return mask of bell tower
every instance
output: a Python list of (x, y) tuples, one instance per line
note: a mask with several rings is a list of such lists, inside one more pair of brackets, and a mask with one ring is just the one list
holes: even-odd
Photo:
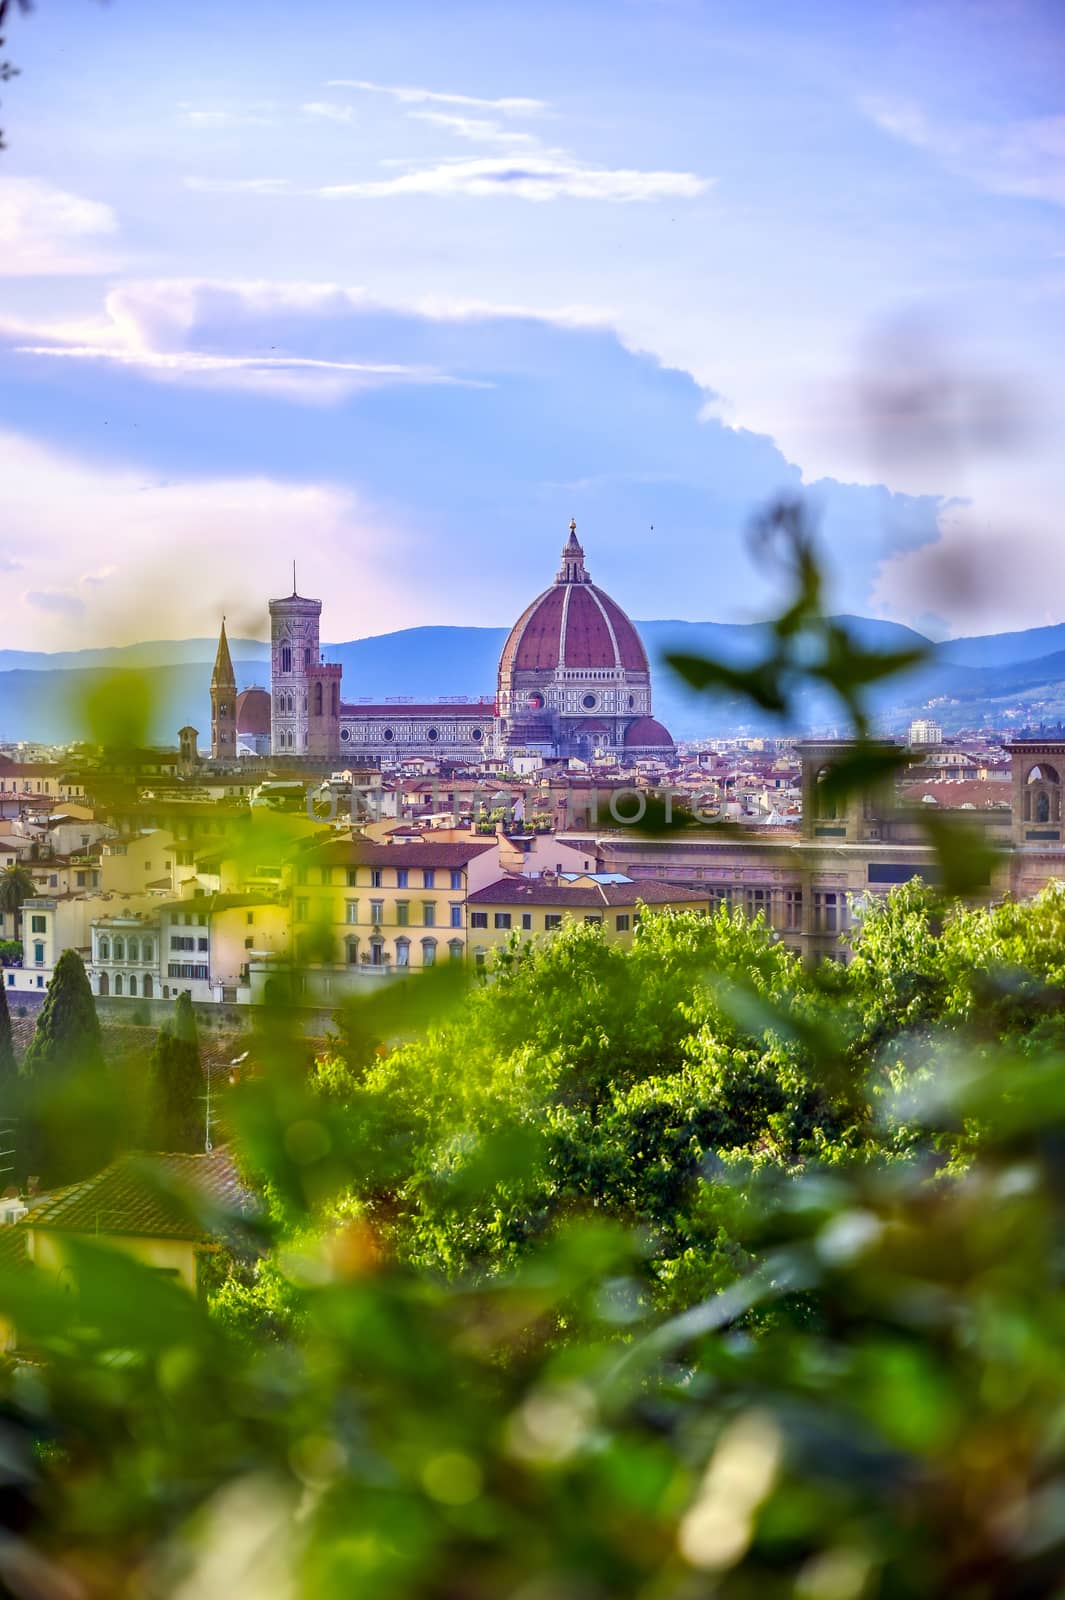
[(323, 601), (298, 595), (293, 572), (293, 594), (268, 602), (271, 620), (271, 745), (273, 754), (300, 755), (319, 761), (335, 760), (339, 753), (341, 665), (324, 663), (321, 658), (319, 628)]
[(228, 761), (236, 759), (236, 705), (237, 687), (225, 629), (225, 621), (223, 617), (210, 688), (212, 713), (211, 728), (211, 759), (218, 761)]

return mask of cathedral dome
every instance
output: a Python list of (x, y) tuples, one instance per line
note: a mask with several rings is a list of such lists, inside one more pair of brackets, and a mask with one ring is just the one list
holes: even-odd
[(270, 737), (271, 728), (271, 698), (269, 692), (259, 687), (251, 687), (238, 694), (236, 700), (237, 733), (242, 735)]
[(553, 585), (534, 599), (514, 625), (505, 644), (499, 665), (501, 673), (613, 670), (649, 674), (648, 659), (637, 630), (620, 606), (589, 579), (584, 567), (583, 552), (572, 524), (569, 540), (564, 549), (562, 567)]

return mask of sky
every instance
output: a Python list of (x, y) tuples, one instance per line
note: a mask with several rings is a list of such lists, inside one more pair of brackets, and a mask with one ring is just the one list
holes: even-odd
[(1065, 620), (1065, 18), (1058, 0), (806, 0), (569, 0), (569, 4), (231, 0), (219, 7), (42, 0), (9, 20), (4, 52), (21, 70), (0, 97), (0, 646), (51, 650), (212, 633), (225, 611), (231, 632), (266, 636), (266, 599), (298, 587), (323, 599), (323, 638), (342, 640), (424, 623), (508, 624), (552, 577), (573, 515), (594, 577), (636, 618), (743, 621), (769, 613), (781, 580), (751, 551), (750, 519), (780, 495), (806, 495), (838, 609), (897, 619), (940, 638)]

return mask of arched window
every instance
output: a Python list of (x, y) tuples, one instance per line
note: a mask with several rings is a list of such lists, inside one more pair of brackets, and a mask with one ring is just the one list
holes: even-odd
[(125, 959), (124, 952), (124, 943), (121, 938), (115, 937), (113, 945), (114, 958), (117, 962)]
[(105, 937), (100, 937), (98, 947), (98, 957), (100, 961), (110, 961), (110, 944), (109, 939)]
[(320, 681), (315, 684), (315, 715), (320, 717), (323, 713), (323, 686)]
[(130, 938), (127, 942), (127, 959), (132, 963), (139, 960), (139, 948), (138, 941), (134, 938)]
[(137, 980), (136, 975), (131, 975), (129, 979), (129, 995), (132, 997), (136, 997), (137, 993)]
[(837, 818), (837, 807), (835, 798), (832, 794), (825, 795), (823, 785), (831, 770), (829, 767), (824, 767), (816, 775), (816, 791), (815, 816), (821, 820), (832, 820)]
[(154, 958), (154, 950), (153, 941), (149, 939), (145, 939), (143, 943), (143, 960), (150, 963)]
[(304, 669), (307, 670), (311, 667), (311, 650), (309, 646), (304, 647)]
[(123, 978), (122, 974), (116, 974), (114, 981), (114, 992), (117, 997), (123, 994)]
[(346, 960), (349, 965), (356, 965), (358, 962), (359, 950), (359, 938), (356, 936), (350, 936), (345, 940), (346, 956)]
[(423, 967), (429, 967), (435, 965), (436, 957), (437, 943), (435, 939), (422, 939), (422, 963)]
[(334, 680), (331, 687), (331, 714), (334, 719), (339, 716), (339, 684)]
[(109, 975), (106, 972), (99, 975), (98, 986), (98, 995), (105, 997), (109, 995), (110, 989)]
[(396, 939), (396, 965), (402, 967), (408, 967), (410, 964), (410, 943), (409, 939), (403, 938)]
[(1044, 824), (1059, 824), (1062, 817), (1060, 775), (1055, 767), (1047, 763), (1039, 763), (1031, 768), (1027, 775), (1023, 807), (1024, 820)]
[(144, 976), (142, 991), (144, 998), (149, 999), (153, 997), (154, 991), (154, 985), (151, 973)]
[(459, 940), (451, 940), (448, 946), (450, 961), (460, 961), (463, 959), (464, 949), (462, 942)]
[(292, 672), (292, 655), (291, 648), (287, 643), (281, 646), (280, 657), (280, 669), (282, 673), (287, 674)]

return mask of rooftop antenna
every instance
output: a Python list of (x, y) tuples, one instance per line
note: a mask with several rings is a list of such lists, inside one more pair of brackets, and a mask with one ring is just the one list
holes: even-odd
[(296, 562), (294, 558), (293, 563), (293, 595), (295, 596), (297, 592), (296, 577)]

